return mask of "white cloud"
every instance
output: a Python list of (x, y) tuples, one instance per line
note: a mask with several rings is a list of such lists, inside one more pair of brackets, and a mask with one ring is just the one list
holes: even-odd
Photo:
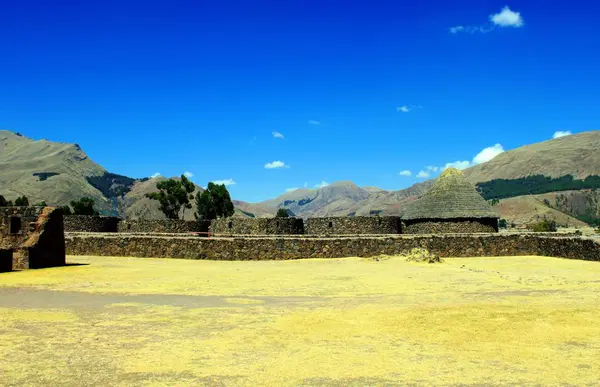
[(504, 149), (501, 144), (498, 143), (494, 145), (486, 148), (479, 152), (473, 159), (472, 164), (480, 164), (491, 160), (500, 154), (504, 152)]
[(553, 140), (554, 139), (562, 137), (571, 135), (573, 133), (570, 131), (556, 131), (553, 136)]
[(279, 139), (284, 139), (284, 135), (283, 134), (276, 131), (272, 132), (273, 137)]
[(287, 166), (284, 162), (277, 160), (266, 164), (265, 164), (264, 168), (269, 169), (285, 168), (289, 168), (288, 164)]
[(429, 172), (425, 171), (426, 170), (422, 170), (415, 176), (418, 178), (428, 178), (430, 176)]
[(314, 187), (317, 188), (321, 188), (325, 187), (329, 185), (329, 183), (325, 181), (323, 181), (320, 183), (315, 185)]
[(311, 125), (320, 125), (322, 124), (321, 121), (315, 120), (310, 120), (307, 122)]
[(443, 170), (450, 168), (455, 168), (459, 170), (465, 169), (471, 166), (471, 162), (467, 160), (463, 160), (465, 161), (457, 161), (449, 163), (446, 163), (444, 167), (443, 166)]
[(491, 160), (497, 156), (505, 151), (501, 144), (498, 143), (494, 145), (483, 149), (474, 157), (472, 161), (465, 160), (448, 163), (441, 169), (444, 170), (448, 168), (455, 168), (461, 170), (468, 168), (472, 166), (486, 162)]
[(519, 12), (514, 12), (506, 5), (500, 12), (489, 15), (489, 23), (487, 24), (478, 26), (458, 25), (451, 27), (447, 30), (452, 34), (465, 33), (471, 34), (480, 33), (487, 33), (492, 31), (497, 27), (509, 27), (518, 28), (524, 26), (524, 21)]
[(398, 175), (403, 176), (411, 176), (412, 174), (410, 170), (404, 170), (399, 172), (398, 171)]
[(402, 106), (398, 107), (397, 106), (396, 111), (399, 112), (407, 113), (415, 109), (420, 109), (424, 108), (420, 105), (404, 105)]
[(431, 166), (431, 165), (426, 167), (426, 170), (432, 172), (437, 172), (441, 169), (440, 168), (436, 166)]
[(300, 188), (295, 187), (293, 188), (288, 188), (284, 191), (288, 192), (292, 192), (297, 190)]
[(194, 176), (194, 174), (188, 171), (185, 171), (183, 174), (185, 177), (190, 178)]
[(237, 183), (231, 178), (227, 179), (221, 180), (217, 180), (211, 181), (215, 184), (220, 185), (230, 186), (228, 185), (234, 185)]
[(160, 172), (155, 172), (154, 174), (149, 177), (153, 179), (161, 176)]
[(490, 15), (489, 19), (492, 23), (501, 27), (516, 27), (514, 28), (522, 27), (524, 24), (523, 20), (519, 12), (515, 12), (511, 10), (507, 5), (498, 13)]

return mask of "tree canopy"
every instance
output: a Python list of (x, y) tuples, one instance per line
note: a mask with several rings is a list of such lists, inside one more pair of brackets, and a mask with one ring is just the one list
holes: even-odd
[(196, 196), (197, 211), (194, 216), (198, 219), (208, 219), (210, 220), (223, 217), (229, 217), (233, 215), (235, 210), (229, 193), (224, 184), (220, 185), (209, 182), (206, 190)]
[(287, 218), (290, 216), (289, 211), (283, 208), (279, 208), (277, 212), (275, 216), (275, 217), (280, 218)]
[(3, 195), (0, 195), (0, 207), (5, 207), (9, 206), (9, 201), (7, 201)]
[[(70, 204), (73, 209), (72, 213), (75, 215), (86, 215), (95, 216), (100, 215), (94, 208), (95, 201), (91, 198), (87, 197), (83, 197), (77, 201), (71, 201)], [(65, 213), (64, 210), (63, 208), (63, 213)]]
[(160, 209), (168, 219), (179, 219), (181, 214), (181, 219), (183, 219), (185, 214), (185, 210), (192, 208), (190, 201), (194, 199), (193, 193), (195, 189), (195, 185), (184, 175), (181, 175), (181, 180), (170, 179), (161, 181), (156, 184), (156, 188), (160, 191), (156, 192), (148, 193), (145, 196), (151, 199), (156, 200), (160, 203)]
[(14, 203), (16, 207), (17, 206), (19, 207), (22, 206), (29, 206), (29, 201), (27, 197), (23, 195), (23, 196), (17, 198)]

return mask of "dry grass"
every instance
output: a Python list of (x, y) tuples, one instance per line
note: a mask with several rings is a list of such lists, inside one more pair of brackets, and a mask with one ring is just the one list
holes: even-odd
[(552, 385), (595, 385), (600, 371), (600, 301), (599, 263), (538, 257), (447, 259), (440, 265), (407, 262), (402, 258), (377, 261), (360, 258), (298, 261), (224, 262), (92, 257), (70, 257), (74, 261), (91, 265), (0, 274), (0, 384), (51, 385), (344, 385), (395, 385), (400, 384), (469, 385), (473, 384)]

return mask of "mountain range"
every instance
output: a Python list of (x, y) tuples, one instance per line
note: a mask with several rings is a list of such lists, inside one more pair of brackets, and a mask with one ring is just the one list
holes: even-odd
[[(577, 179), (584, 179), (600, 175), (600, 131), (591, 131), (524, 146), (504, 152), (487, 162), (463, 170), (469, 181), (483, 188), (497, 189), (499, 182), (512, 187), (535, 186), (528, 195), (511, 195), (510, 188), (495, 205), (501, 217), (517, 225), (530, 223), (544, 216), (572, 226), (582, 226), (584, 221), (600, 219), (600, 197), (592, 180), (592, 188), (581, 189)], [(46, 140), (33, 140), (18, 133), (0, 130), (0, 194), (11, 200), (25, 194), (33, 204), (44, 201), (50, 205), (61, 205), (85, 196), (93, 198), (99, 211), (103, 214), (134, 218), (163, 218), (156, 202), (146, 198), (144, 194), (154, 191), (157, 182), (165, 177), (135, 179), (109, 172), (91, 160), (77, 144), (59, 143)], [(374, 187), (360, 187), (350, 181), (340, 181), (318, 189), (299, 189), (260, 203), (251, 203), (235, 200), (236, 216), (255, 217), (272, 217), (279, 208), (285, 208), (295, 215), (303, 217), (322, 216), (400, 215), (404, 208), (428, 189), (433, 179), (396, 191), (389, 191)], [(185, 219), (192, 219), (195, 208), (186, 212)], [(539, 178), (544, 179), (545, 188), (540, 191)], [(566, 177), (568, 185), (562, 184)], [(198, 185), (196, 191), (203, 191)]]

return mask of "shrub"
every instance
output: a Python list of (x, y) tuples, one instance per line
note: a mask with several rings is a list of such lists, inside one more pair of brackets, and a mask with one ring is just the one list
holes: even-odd
[(500, 219), (498, 222), (498, 226), (499, 228), (506, 229), (508, 227), (508, 223), (506, 219)]
[(535, 232), (556, 232), (557, 230), (557, 223), (553, 220), (552, 220), (545, 219), (541, 221), (530, 225), (531, 230)]

